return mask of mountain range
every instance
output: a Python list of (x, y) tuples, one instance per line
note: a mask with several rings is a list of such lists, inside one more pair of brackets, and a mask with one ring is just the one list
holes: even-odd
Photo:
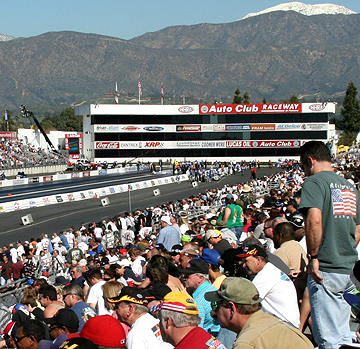
[(170, 27), (129, 40), (76, 32), (51, 32), (28, 38), (10, 38), (0, 42), (0, 105), (4, 108), (14, 108), (22, 104), (61, 103), (67, 105), (96, 99), (108, 92), (113, 92), (117, 81), (120, 94), (136, 93), (139, 74), (142, 83), (143, 95), (160, 94), (160, 86), (163, 82), (166, 97), (176, 95), (230, 102), (237, 88), (250, 94), (251, 102), (260, 102), (265, 97), (269, 102), (287, 99), (293, 94), (313, 100), (318, 96), (328, 99), (339, 98), (345, 91), (348, 83), (352, 80), (356, 86), (360, 86), (360, 14), (340, 13), (304, 15), (295, 10), (284, 10), (276, 9), (230, 23), (218, 24), (203, 23), (198, 25)]

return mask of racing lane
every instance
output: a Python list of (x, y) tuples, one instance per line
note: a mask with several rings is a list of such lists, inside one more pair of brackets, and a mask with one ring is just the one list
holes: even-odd
[(169, 174), (160, 174), (152, 175), (149, 170), (143, 171), (133, 171), (122, 174), (111, 174), (88, 177), (74, 178), (65, 180), (37, 183), (8, 187), (4, 187), (0, 189), (0, 204), (8, 201), (34, 198), (49, 195), (53, 195), (71, 192), (71, 191), (88, 190), (100, 187), (105, 187), (111, 185), (120, 185), (144, 180), (148, 180), (156, 178), (160, 178), (165, 176), (169, 176)]
[[(41, 207), (1, 214), (1, 223), (0, 238), (1, 244), (6, 244), (18, 240), (22, 241), (40, 237), (42, 233), (47, 233), (50, 238), (54, 232), (57, 232), (67, 229), (73, 225), (77, 230), (82, 222), (88, 223), (93, 221), (98, 222), (109, 217), (113, 217), (130, 209), (128, 193), (121, 193), (108, 196), (110, 202), (110, 206), (102, 206), (99, 199), (91, 199)], [(160, 186), (161, 195), (156, 197), (152, 194), (155, 187), (147, 189), (143, 189), (130, 192), (131, 202), (131, 210), (142, 209), (146, 207), (156, 206), (162, 203), (196, 195), (206, 190), (230, 184), (249, 181), (250, 171), (246, 169), (244, 177), (240, 174), (224, 177), (221, 181), (215, 182), (200, 182), (198, 187), (192, 187), (190, 182), (174, 183)], [(23, 226), (20, 218), (31, 212), (34, 221), (34, 225)], [(262, 168), (257, 170), (258, 176), (268, 175), (279, 171), (279, 168)]]

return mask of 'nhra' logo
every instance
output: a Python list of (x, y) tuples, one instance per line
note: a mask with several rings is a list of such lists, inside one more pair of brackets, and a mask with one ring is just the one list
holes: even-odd
[(178, 108), (178, 111), (182, 113), (189, 113), (193, 111), (194, 109), (192, 107), (188, 106), (182, 106)]
[(313, 111), (320, 111), (326, 108), (325, 107), (323, 104), (313, 104), (309, 106), (309, 109)]

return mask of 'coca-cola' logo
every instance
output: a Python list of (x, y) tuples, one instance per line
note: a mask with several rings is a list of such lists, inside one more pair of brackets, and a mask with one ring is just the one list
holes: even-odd
[(111, 142), (96, 142), (96, 149), (119, 149), (120, 147), (119, 142), (115, 141)]

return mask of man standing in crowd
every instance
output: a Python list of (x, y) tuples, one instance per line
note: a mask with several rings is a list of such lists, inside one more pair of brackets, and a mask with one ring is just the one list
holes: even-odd
[(1, 267), (1, 284), (2, 286), (7, 284), (11, 282), (12, 274), (12, 262), (10, 262), (6, 254), (3, 254), (2, 261), (0, 265)]
[(185, 349), (189, 348), (206, 349), (211, 348), (226, 349), (218, 340), (199, 326), (201, 320), (197, 306), (193, 298), (185, 293), (178, 291), (167, 293), (164, 298), (159, 315), (161, 332), (164, 340), (174, 345), (176, 349)]
[(157, 244), (163, 244), (168, 251), (170, 251), (172, 247), (180, 242), (180, 234), (178, 230), (171, 226), (170, 218), (167, 216), (162, 216), (161, 219), (161, 227), (162, 227), (159, 233)]
[[(60, 231), (59, 236), (62, 242), (62, 245), (66, 248), (67, 252), (70, 248), (69, 243), (68, 245), (68, 241), (65, 235), (65, 232), (61, 232)], [(60, 244), (59, 245), (60, 247)]]
[(305, 230), (309, 262), (308, 269), (308, 285), (311, 307), (311, 315), (314, 338), (320, 349), (329, 348), (338, 348), (341, 343), (351, 342), (351, 337), (349, 325), (350, 307), (343, 297), (343, 292), (351, 292), (354, 288), (349, 276), (358, 256), (356, 248), (360, 238), (360, 215), (359, 194), (355, 187), (345, 179), (335, 174), (331, 165), (331, 155), (326, 145), (319, 141), (311, 141), (304, 144), (299, 151), (301, 165), (307, 177), (303, 185), (299, 211), (306, 217)]
[(22, 245), (21, 241), (17, 241), (16, 246), (17, 246), (16, 250), (17, 252), (17, 256), (20, 257), (25, 254), (24, 246)]
[(239, 334), (232, 348), (232, 349), (253, 348), (272, 348), (283, 349), (287, 348), (306, 349), (314, 348), (306, 336), (296, 328), (285, 323), (266, 313), (261, 310), (261, 304), (258, 291), (252, 282), (244, 278), (234, 277), (228, 277), (224, 281), (219, 290), (209, 292), (205, 294), (205, 299), (211, 302), (213, 310), (212, 315), (218, 319), (222, 327), (227, 328)]
[(59, 254), (65, 263), (67, 252), (67, 248), (64, 246), (62, 241), (60, 240), (58, 243), (59, 249), (58, 247)]
[(11, 257), (11, 261), (12, 263), (16, 263), (17, 261), (17, 250), (15, 249), (13, 244), (9, 244)]
[(91, 306), (92, 308), (96, 309), (97, 315), (111, 315), (112, 311), (108, 310), (105, 306), (103, 295), (103, 290), (102, 286), (105, 282), (102, 277), (101, 269), (93, 269), (88, 273), (87, 280), (91, 287), (88, 296), (87, 300), (87, 304)]

